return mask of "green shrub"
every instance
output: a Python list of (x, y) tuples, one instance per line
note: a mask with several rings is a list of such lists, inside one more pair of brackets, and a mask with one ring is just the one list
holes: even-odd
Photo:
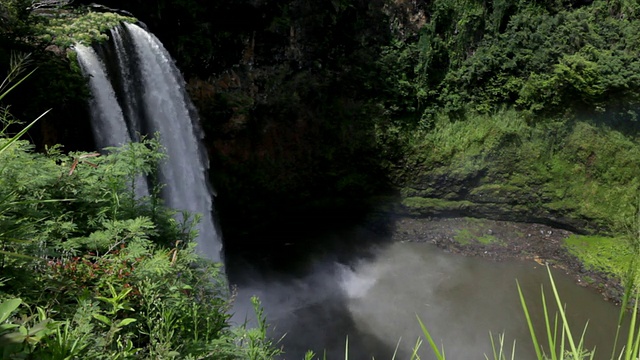
[(37, 38), (44, 43), (58, 46), (64, 49), (71, 47), (73, 44), (78, 43), (89, 45), (95, 42), (103, 42), (108, 40), (107, 31), (124, 21), (133, 23), (135, 19), (112, 13), (80, 12), (57, 12), (54, 17), (44, 19), (36, 25), (33, 29)]
[(108, 150), (107, 154), (89, 153), (62, 153), (57, 146), (43, 154), (34, 152), (31, 144), (18, 138), (24, 131), (12, 138), (0, 131), (0, 269), (3, 275), (0, 290), (0, 347), (5, 358), (58, 359), (82, 358), (101, 359), (153, 359), (170, 358), (261, 359), (270, 358), (279, 352), (266, 336), (267, 327), (259, 302), (255, 299), (254, 304), (259, 320), (259, 328), (242, 327), (231, 329), (229, 323), (231, 298), (221, 264), (211, 263), (196, 254), (194, 240), (198, 215), (183, 214), (181, 222), (176, 220), (174, 211), (164, 207), (158, 195), (161, 184), (154, 184), (149, 196), (139, 197), (134, 193), (139, 176), (154, 177), (158, 163), (164, 159), (159, 142), (150, 138)]

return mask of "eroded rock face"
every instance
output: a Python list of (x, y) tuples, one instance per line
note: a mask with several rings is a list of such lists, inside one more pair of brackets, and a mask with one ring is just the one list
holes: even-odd
[(219, 194), (218, 205), (223, 223), (227, 219), (234, 221), (245, 216), (260, 221), (278, 213), (298, 213), (291, 209), (303, 207), (307, 210), (319, 204), (342, 203), (372, 194), (386, 182), (376, 161), (377, 153), (370, 116), (373, 109), (359, 91), (365, 80), (355, 73), (373, 68), (375, 48), (383, 35), (368, 36), (384, 27), (384, 22), (369, 24), (373, 31), (361, 24), (362, 29), (353, 29), (354, 20), (359, 16), (371, 18), (384, 15), (381, 7), (370, 13), (364, 1), (355, 9), (335, 7), (328, 3), (291, 1), (283, 8), (277, 9), (265, 2), (255, 1), (250, 4), (263, 13), (262, 27), (242, 36), (243, 48), (235, 65), (206, 78), (195, 76), (189, 79), (189, 91), (201, 114), (211, 152), (214, 182)]
[(606, 229), (601, 228), (590, 218), (583, 217), (576, 213), (574, 209), (565, 205), (559, 205), (559, 197), (541, 184), (531, 183), (516, 183), (508, 179), (511, 175), (508, 170), (489, 164), (463, 169), (457, 166), (445, 164), (431, 168), (416, 167), (409, 171), (400, 167), (392, 177), (400, 192), (399, 203), (392, 211), (400, 215), (425, 217), (436, 216), (469, 216), (500, 220), (541, 223), (577, 232), (601, 231)]
[(192, 9), (165, 2), (104, 0), (105, 6), (125, 9), (142, 19), (169, 49), (187, 78), (189, 91), (200, 112), (212, 163), (212, 178), (218, 194), (216, 205), (224, 227), (242, 232), (248, 229), (247, 224), (266, 224), (274, 219), (303, 214), (312, 218), (320, 212), (336, 212), (346, 203), (361, 201), (392, 189), (399, 193), (396, 204), (387, 210), (410, 216), (465, 215), (522, 221), (539, 221), (571, 229), (583, 229), (591, 219), (576, 218), (568, 208), (554, 204), (555, 198), (536, 185), (516, 186), (504, 184), (509, 172), (497, 173), (484, 166), (465, 172), (445, 165), (433, 168), (406, 166), (401, 161), (383, 166), (371, 119), (380, 115), (380, 109), (370, 101), (382, 91), (369, 82), (378, 72), (376, 61), (380, 47), (393, 37), (403, 39), (413, 38), (429, 19), (423, 2), (411, 0), (377, 1), (332, 2), (288, 1), (275, 4), (262, 0), (209, 2), (195, 1)]
[[(362, 107), (356, 102), (338, 97), (331, 100), (332, 104), (327, 104), (319, 98), (327, 89), (326, 78), (318, 78), (306, 72), (293, 71), (287, 66), (253, 67), (246, 63), (239, 67), (225, 72), (215, 79), (207, 81), (193, 79), (189, 81), (189, 91), (203, 118), (212, 162), (212, 177), (219, 194), (217, 203), (222, 221), (229, 220), (231, 227), (241, 226), (246, 222), (260, 223), (279, 213), (284, 216), (296, 215), (294, 208), (305, 207), (315, 202), (329, 198), (355, 199), (359, 196), (368, 194), (385, 179), (371, 176), (376, 167), (373, 141), (365, 141), (368, 129), (358, 124), (348, 124), (342, 118), (346, 107)], [(327, 211), (334, 206), (330, 201), (320, 205), (328, 207)]]

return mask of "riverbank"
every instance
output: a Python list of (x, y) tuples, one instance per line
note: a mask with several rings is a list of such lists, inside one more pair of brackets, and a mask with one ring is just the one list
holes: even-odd
[(456, 217), (448, 218), (410, 218), (406, 217), (395, 220), (392, 241), (432, 243), (445, 251), (468, 256), (482, 257), (494, 261), (500, 261), (508, 259), (517, 259), (536, 262), (541, 265), (549, 265), (561, 269), (574, 278), (578, 285), (591, 288), (600, 293), (605, 300), (619, 304), (625, 291), (618, 280), (602, 272), (588, 268), (575, 256), (570, 253), (565, 245), (566, 240), (575, 234), (570, 231), (539, 224)]

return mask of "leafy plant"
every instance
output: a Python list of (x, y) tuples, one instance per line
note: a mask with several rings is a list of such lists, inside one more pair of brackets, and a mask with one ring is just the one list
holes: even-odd
[[(2, 264), (4, 264), (4, 256), (20, 256), (21, 254), (11, 251), (7, 251), (7, 242), (18, 242), (22, 240), (11, 236), (16, 233), (21, 227), (15, 222), (11, 221), (3, 223), (4, 216), (16, 203), (15, 192), (11, 191), (6, 192), (0, 192), (0, 241), (2, 245), (0, 252), (3, 258)], [(24, 71), (28, 63), (28, 55), (17, 55), (12, 58), (9, 73), (0, 85), (0, 101), (19, 85), (29, 77), (35, 70), (19, 78)], [(47, 111), (34, 120), (15, 135), (9, 138), (5, 138), (8, 126), (17, 121), (12, 119), (6, 108), (1, 116), (0, 114), (0, 125), (2, 129), (0, 132), (0, 157), (13, 145), (38, 121), (50, 111)]]
[(56, 330), (59, 324), (48, 317), (43, 309), (38, 308), (36, 314), (26, 318), (5, 323), (16, 309), (22, 304), (22, 299), (9, 299), (0, 304), (0, 337), (0, 347), (3, 353), (3, 358), (8, 358), (13, 355), (20, 354), (24, 355), (32, 353), (46, 337)]
[[(275, 348), (272, 340), (267, 337), (267, 331), (268, 325), (259, 299), (254, 296), (251, 300), (255, 313), (257, 322), (257, 327), (251, 328), (247, 328), (246, 324), (238, 329), (239, 330), (237, 344), (243, 350), (243, 354), (247, 359), (254, 360), (262, 360), (271, 359), (280, 354), (281, 350)], [(345, 352), (345, 358), (348, 353), (348, 339), (347, 341)]]
[[(193, 242), (198, 215), (182, 214), (180, 222), (174, 217), (175, 212), (164, 207), (158, 196), (160, 183), (146, 197), (135, 194), (136, 182), (142, 176), (154, 176), (158, 162), (164, 158), (157, 140), (147, 139), (109, 150), (109, 154), (100, 157), (95, 153), (62, 153), (56, 146), (44, 154), (34, 153), (31, 144), (19, 139), (23, 131), (16, 136), (0, 139), (0, 232), (3, 243), (2, 253), (8, 255), (3, 262), (2, 298), (19, 297), (0, 303), (0, 338), (4, 357), (17, 356), (44, 359), (90, 358), (94, 359), (209, 358), (224, 359), (253, 358), (276, 353), (266, 335), (266, 324), (262, 321), (260, 331), (243, 328), (252, 344), (242, 344), (240, 331), (231, 331), (229, 322), (230, 295), (220, 264), (211, 263), (197, 256)], [(18, 307), (25, 302), (37, 310), (33, 315)], [(63, 321), (52, 320), (47, 314), (54, 314)]]
[(39, 40), (49, 44), (53, 44), (65, 48), (70, 48), (74, 43), (90, 44), (94, 42), (103, 42), (109, 39), (106, 32), (123, 21), (134, 23), (135, 19), (112, 13), (99, 13), (88, 11), (86, 12), (59, 12), (53, 17), (37, 25), (34, 29)]

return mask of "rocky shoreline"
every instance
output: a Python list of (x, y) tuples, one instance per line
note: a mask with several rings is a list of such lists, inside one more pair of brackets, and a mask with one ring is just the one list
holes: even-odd
[(534, 261), (542, 265), (548, 264), (564, 271), (575, 279), (578, 285), (592, 288), (601, 293), (605, 300), (619, 304), (624, 294), (624, 290), (619, 281), (604, 274), (585, 268), (582, 263), (563, 246), (564, 240), (574, 234), (570, 231), (534, 223), (524, 223), (483, 219), (454, 217), (448, 218), (410, 218), (404, 217), (396, 220), (392, 237), (392, 241), (423, 242), (433, 243), (443, 250), (467, 256), (476, 256), (495, 261), (515, 259)]

